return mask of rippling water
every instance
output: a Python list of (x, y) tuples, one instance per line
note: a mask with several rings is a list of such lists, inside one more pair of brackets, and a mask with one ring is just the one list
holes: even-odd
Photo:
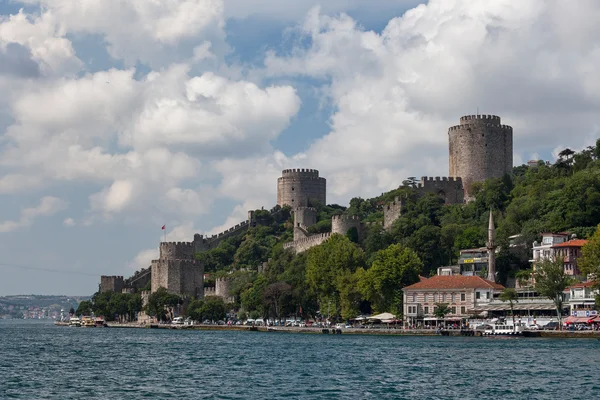
[(412, 337), (352, 335), (314, 335), (285, 333), (185, 331), (138, 329), (94, 329), (59, 327), (44, 322), (0, 321), (0, 398), (41, 399), (134, 399), (157, 398), (271, 399), (284, 398), (312, 399), (509, 399), (600, 398), (600, 341), (595, 339), (575, 339)]

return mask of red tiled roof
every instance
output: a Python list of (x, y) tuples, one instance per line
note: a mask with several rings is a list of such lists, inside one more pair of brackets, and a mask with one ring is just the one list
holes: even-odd
[(505, 289), (502, 285), (489, 281), (478, 276), (463, 276), (459, 275), (451, 276), (443, 276), (437, 275), (406, 287), (402, 290), (434, 289), (475, 289), (484, 288)]
[(565, 291), (569, 291), (567, 290), (574, 288), (579, 288), (592, 287), (599, 284), (598, 282), (592, 281), (588, 281), (586, 282), (581, 282), (570, 286), (565, 289)]
[(569, 241), (558, 244), (552, 246), (552, 248), (565, 247), (581, 247), (587, 243), (587, 240), (581, 239), (574, 239)]

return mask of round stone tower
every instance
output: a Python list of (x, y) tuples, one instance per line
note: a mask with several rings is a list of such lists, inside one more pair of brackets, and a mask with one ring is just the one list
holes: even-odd
[(359, 216), (333, 215), (332, 218), (332, 234), (337, 233), (342, 235), (346, 235), (349, 230), (355, 227), (360, 236), (361, 222)]
[(466, 198), (468, 197), (470, 187), (473, 182), (483, 181), (489, 178), (501, 177), (506, 174), (511, 175), (513, 164), (513, 134), (512, 127), (501, 124), (500, 116), (490, 115), (468, 115), (460, 118), (460, 125), (450, 127), (448, 132), (449, 138), (449, 173), (451, 177), (457, 177), (462, 178)]
[(288, 169), (282, 171), (282, 176), (278, 178), (277, 189), (277, 204), (281, 206), (288, 205), (293, 208), (314, 206), (317, 204), (326, 205), (326, 179), (319, 176), (318, 170), (310, 169)]

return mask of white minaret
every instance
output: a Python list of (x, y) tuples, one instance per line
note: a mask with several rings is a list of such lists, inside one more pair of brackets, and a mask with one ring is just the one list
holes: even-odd
[(488, 233), (488, 241), (486, 245), (488, 252), (488, 272), (487, 279), (492, 282), (496, 282), (496, 276), (495, 253), (496, 246), (495, 241), (495, 229), (493, 219), (493, 214), (490, 208), (489, 220)]

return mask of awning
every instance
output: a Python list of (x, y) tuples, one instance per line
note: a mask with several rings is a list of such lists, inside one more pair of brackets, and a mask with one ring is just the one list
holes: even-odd
[(379, 314), (369, 317), (369, 320), (391, 320), (396, 318), (395, 315), (394, 315), (390, 313), (382, 313), (380, 314)]
[(422, 320), (427, 321), (436, 321), (439, 319), (435, 317), (426, 317)]
[(570, 316), (564, 320), (564, 324), (585, 323), (589, 323), (594, 318), (586, 317), (576, 317)]

